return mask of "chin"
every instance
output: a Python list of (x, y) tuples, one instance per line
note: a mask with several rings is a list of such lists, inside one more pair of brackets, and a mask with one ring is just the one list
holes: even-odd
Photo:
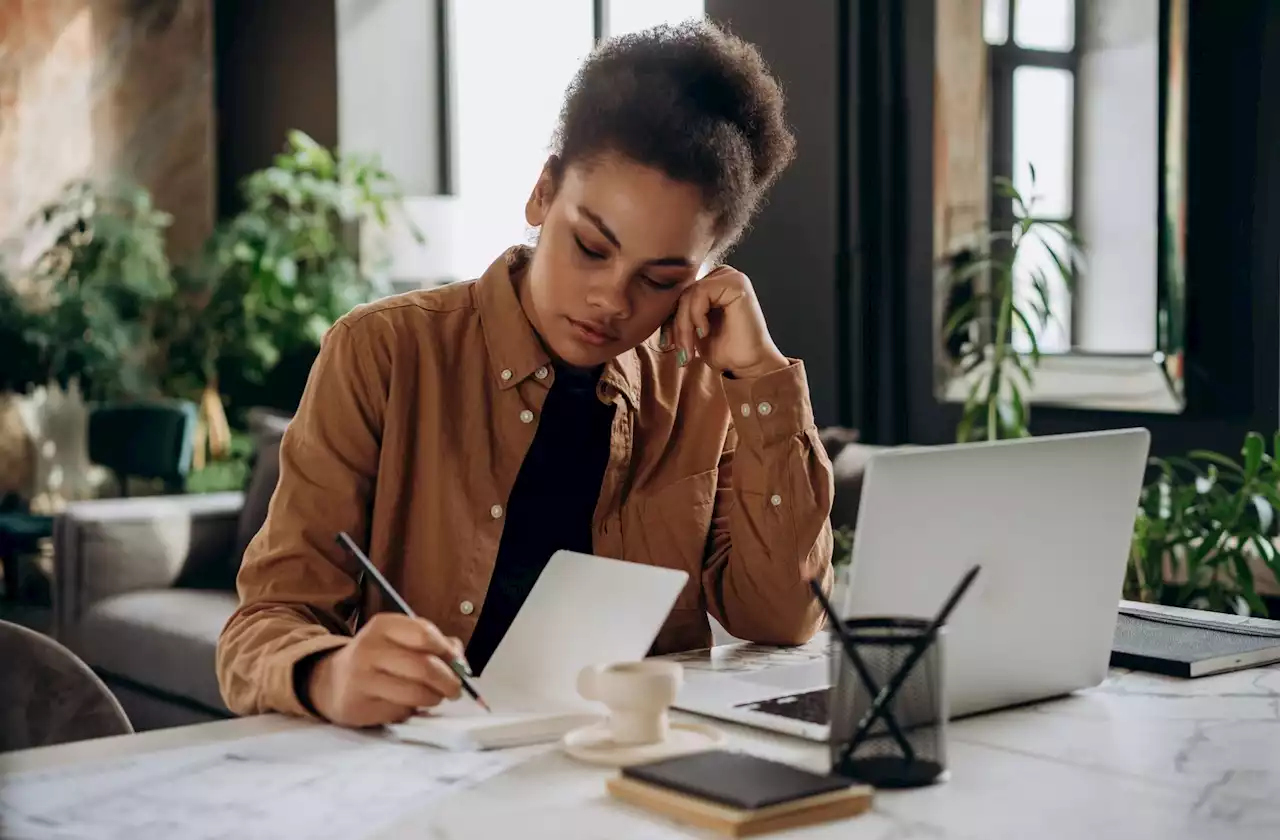
[(623, 341), (616, 339), (602, 341), (585, 337), (569, 318), (565, 318), (562, 323), (562, 328), (557, 330), (555, 335), (547, 337), (550, 348), (555, 355), (566, 364), (581, 368), (590, 368), (604, 364), (626, 350)]

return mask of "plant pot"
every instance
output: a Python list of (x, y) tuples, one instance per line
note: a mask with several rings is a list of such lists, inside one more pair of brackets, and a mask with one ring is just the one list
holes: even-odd
[(31, 500), (32, 511), (48, 515), (58, 513), (67, 502), (93, 498), (104, 477), (104, 471), (91, 463), (88, 453), (88, 409), (77, 382), (65, 389), (53, 382), (35, 389), (31, 396), (22, 401), (24, 418), (33, 441), (36, 458)]
[(0, 396), (0, 500), (11, 494), (28, 504), (34, 493), (34, 480), (36, 468), (36, 453), (33, 437), (24, 416), (22, 395), (12, 392), (2, 392)]

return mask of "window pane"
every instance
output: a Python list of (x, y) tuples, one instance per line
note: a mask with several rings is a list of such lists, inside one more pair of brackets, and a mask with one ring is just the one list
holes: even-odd
[(704, 0), (606, 0), (606, 35), (610, 36), (637, 32), (661, 24), (673, 24), (692, 18), (701, 18), (704, 13)]
[(453, 4), (454, 122), (452, 147), (456, 166), (459, 206), (458, 268), (468, 277), (478, 275), (507, 247), (530, 240), (523, 209), (547, 156), (566, 87), (593, 45), (594, 19), (592, 0), (469, 0)]
[[(1037, 226), (1022, 239), (1014, 265), (1014, 295), (1016, 304), (1027, 318), (1033, 329), (1041, 353), (1062, 353), (1070, 350), (1071, 304), (1070, 291), (1046, 246), (1047, 242), (1066, 263), (1068, 254), (1063, 237), (1056, 231), (1043, 226)], [(1031, 351), (1031, 343), (1024, 326), (1015, 318), (1012, 340), (1015, 350), (1025, 353)], [(1036, 284), (1037, 271), (1042, 278), (1052, 317), (1043, 325), (1037, 312), (1044, 309), (1044, 302)]]
[[(1017, 0), (1014, 38), (1017, 45), (1026, 48), (1059, 51), (1068, 51), (1073, 48), (1075, 40), (1075, 9), (1073, 0)], [(1132, 2), (1132, 0), (1106, 0), (1110, 2)]]
[[(1010, 0), (984, 0), (983, 15), (983, 33), (985, 42), (992, 45), (1000, 45), (1006, 43), (1008, 36), (1008, 13)], [(943, 0), (943, 2), (953, 2), (953, 0)]]
[[(1074, 78), (1069, 70), (1023, 66), (1015, 69), (1013, 77), (1013, 178), (1015, 186), (1025, 201), (1032, 202), (1032, 214), (1040, 216), (1064, 217), (1072, 214), (1072, 203)], [(1035, 186), (1031, 182), (1031, 167), (1035, 170)]]

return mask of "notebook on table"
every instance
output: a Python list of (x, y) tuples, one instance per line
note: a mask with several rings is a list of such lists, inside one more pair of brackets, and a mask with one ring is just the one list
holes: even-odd
[(1122, 607), (1117, 619), (1111, 661), (1113, 666), (1186, 678), (1194, 678), (1280, 662), (1280, 631), (1217, 620), (1207, 613), (1200, 617)]
[(573, 729), (603, 719), (607, 712), (603, 706), (583, 699), (577, 692), (577, 674), (588, 665), (640, 660), (646, 656), (688, 578), (687, 572), (560, 550), (553, 555), (480, 676), (472, 681), (493, 711), (488, 713), (466, 695), (386, 728), (398, 738), (455, 750), (494, 749), (555, 741)]
[(750, 754), (720, 750), (713, 750), (624, 768), (618, 776), (607, 781), (607, 790), (616, 799), (663, 815), (677, 821), (733, 837), (753, 836), (856, 816), (871, 808), (874, 789), (842, 777), (818, 773)]

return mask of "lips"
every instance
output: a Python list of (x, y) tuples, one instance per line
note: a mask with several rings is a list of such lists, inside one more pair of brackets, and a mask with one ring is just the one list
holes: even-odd
[(594, 322), (582, 321), (570, 318), (569, 323), (579, 338), (585, 342), (597, 346), (603, 346), (616, 340), (616, 336), (608, 327)]

